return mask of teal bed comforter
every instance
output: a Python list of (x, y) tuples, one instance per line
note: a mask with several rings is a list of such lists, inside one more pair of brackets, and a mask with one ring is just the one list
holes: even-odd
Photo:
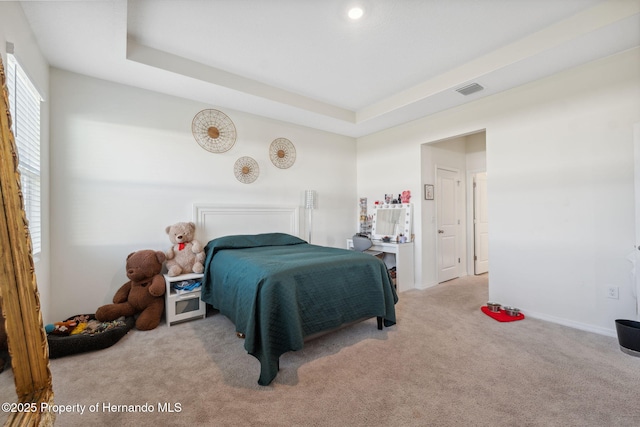
[(385, 265), (380, 259), (367, 254), (341, 249), (313, 245), (291, 235), (280, 233), (227, 236), (212, 240), (206, 245), (205, 275), (202, 288), (202, 300), (216, 308), (234, 323), (237, 331), (245, 335), (244, 345), (247, 352), (257, 358), (262, 366), (258, 384), (267, 385), (277, 376), (279, 359), (283, 353), (303, 348), (304, 338), (310, 335), (335, 328), (347, 323), (371, 317), (382, 317), (385, 327), (395, 324), (395, 304), (398, 299)]

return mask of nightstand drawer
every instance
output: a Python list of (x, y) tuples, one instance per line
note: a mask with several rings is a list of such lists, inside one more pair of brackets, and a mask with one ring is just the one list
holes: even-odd
[(204, 318), (206, 315), (206, 303), (200, 300), (201, 292), (199, 288), (193, 291), (184, 292), (180, 292), (175, 289), (173, 284), (184, 280), (199, 279), (204, 276), (201, 274), (190, 274), (172, 277), (165, 275), (166, 286), (165, 307), (166, 322), (168, 327), (177, 322), (199, 318)]
[(166, 314), (172, 323), (197, 317), (204, 317), (206, 310), (206, 304), (200, 300), (200, 291), (196, 292), (192, 292), (187, 294), (170, 295), (168, 299), (167, 309), (170, 311)]

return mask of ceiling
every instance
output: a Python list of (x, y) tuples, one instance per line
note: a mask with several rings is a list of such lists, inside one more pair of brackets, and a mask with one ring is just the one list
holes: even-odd
[[(640, 0), (191, 0), (58, 1), (22, 1), (21, 5), (44, 55), (53, 67), (202, 102), (216, 108), (237, 110), (354, 137), (358, 137), (425, 116), (544, 77), (563, 70), (640, 45)], [(465, 97), (454, 90), (474, 82), (485, 89)], [(352, 5), (361, 5), (365, 15), (357, 22), (345, 16)]]

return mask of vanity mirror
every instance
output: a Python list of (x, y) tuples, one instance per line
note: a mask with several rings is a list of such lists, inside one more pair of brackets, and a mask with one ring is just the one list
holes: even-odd
[(2, 212), (0, 216), (0, 261), (0, 293), (5, 324), (17, 398), (16, 404), (5, 402), (2, 409), (9, 413), (5, 425), (33, 426), (53, 425), (55, 415), (50, 412), (41, 412), (42, 404), (53, 404), (52, 380), (48, 362), (48, 346), (40, 312), (40, 305), (34, 270), (31, 242), (23, 206), (20, 185), (20, 175), (17, 169), (17, 152), (11, 129), (11, 115), (8, 107), (4, 68), (0, 57), (0, 85), (2, 89), (0, 100), (0, 197), (2, 201)]
[(412, 229), (412, 206), (409, 202), (402, 204), (392, 204), (374, 205), (372, 225), (372, 238), (375, 240), (380, 240), (385, 237), (389, 237), (395, 242), (397, 237), (401, 234), (407, 238), (407, 242), (411, 241)]

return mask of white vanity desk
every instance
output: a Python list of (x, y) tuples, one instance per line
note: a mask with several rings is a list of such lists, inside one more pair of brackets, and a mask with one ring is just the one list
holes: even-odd
[[(373, 240), (370, 250), (384, 252), (384, 261), (388, 268), (396, 266), (396, 283), (398, 292), (402, 292), (414, 288), (414, 247), (413, 242), (401, 243), (390, 242), (388, 243), (377, 240)], [(352, 239), (347, 239), (347, 249), (353, 249), (353, 243)]]
[[(384, 253), (384, 262), (388, 268), (396, 267), (396, 285), (399, 293), (415, 287), (415, 279), (413, 273), (413, 242), (396, 243), (396, 239), (401, 235), (411, 239), (413, 231), (413, 206), (409, 203), (390, 204), (373, 205), (373, 219), (371, 232), (372, 236), (371, 241), (373, 245), (368, 249)], [(347, 249), (353, 249), (353, 240), (347, 239)], [(382, 237), (389, 237), (395, 241), (387, 243), (382, 241)]]

